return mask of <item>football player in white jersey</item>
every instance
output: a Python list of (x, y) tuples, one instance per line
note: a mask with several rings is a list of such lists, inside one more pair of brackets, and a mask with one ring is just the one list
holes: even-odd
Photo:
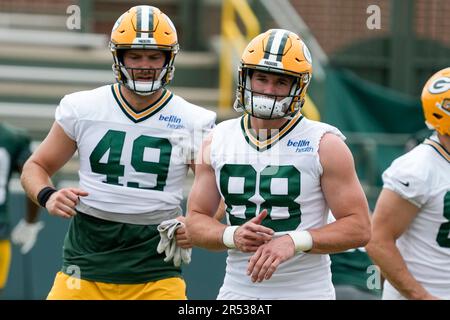
[[(202, 136), (215, 125), (215, 113), (189, 103), (165, 88), (174, 75), (174, 60), (179, 48), (176, 30), (168, 17), (156, 7), (142, 5), (131, 8), (119, 18), (112, 29), (110, 45), (114, 61), (113, 68), (117, 83), (92, 90), (69, 94), (62, 99), (56, 111), (55, 122), (46, 138), (25, 165), (21, 178), (28, 195), (53, 215), (72, 219), (64, 244), (62, 270), (57, 275), (47, 299), (186, 299), (185, 283), (181, 276), (180, 255), (177, 262), (168, 240), (176, 229), (176, 243), (185, 250), (191, 247), (183, 226), (171, 225), (163, 244), (168, 250), (163, 250), (172, 261), (167, 261), (166, 255), (159, 250), (162, 239), (157, 226), (163, 222), (183, 219), (180, 205), (184, 180), (202, 140)], [(77, 150), (79, 155), (80, 163), (79, 175), (80, 183), (78, 188), (54, 189), (50, 179), (73, 155)]]
[[(235, 109), (246, 112), (244, 116), (220, 123), (203, 143), (196, 165), (196, 176), (188, 202), (187, 229), (195, 245), (214, 250), (228, 249), (226, 275), (217, 299), (334, 299), (335, 295), (331, 280), (329, 253), (342, 251), (366, 244), (370, 236), (370, 225), (367, 201), (356, 174), (352, 154), (343, 141), (344, 137), (337, 129), (327, 124), (307, 119), (300, 112), (312, 73), (311, 57), (307, 48), (298, 35), (284, 29), (271, 29), (257, 36), (249, 43), (242, 56), (239, 71), (239, 79)], [(227, 226), (212, 218), (222, 197), (226, 206)], [(337, 222), (327, 224), (328, 208), (333, 211)]]
[(433, 75), (424, 86), (422, 93), (422, 104), (426, 125), (435, 131), (432, 136), (404, 155), (395, 160), (382, 176), (384, 184), (376, 205), (373, 218), (372, 232), (373, 236), (366, 249), (373, 260), (380, 268), (383, 275), (386, 279), (383, 291), (383, 299), (450, 299), (450, 165), (450, 68), (446, 68)]

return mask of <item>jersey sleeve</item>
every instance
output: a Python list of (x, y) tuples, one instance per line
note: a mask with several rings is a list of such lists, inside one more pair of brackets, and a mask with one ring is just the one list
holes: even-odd
[(78, 117), (76, 113), (75, 108), (70, 102), (68, 97), (66, 95), (60, 102), (56, 110), (55, 115), (55, 119), (58, 124), (62, 127), (64, 131), (72, 140), (76, 140), (76, 126)]
[(198, 152), (202, 144), (204, 139), (208, 136), (215, 126), (216, 118), (216, 113), (207, 111), (209, 112), (194, 126), (193, 137), (193, 142), (191, 150), (189, 157), (189, 161), (195, 160)]
[(390, 189), (419, 208), (427, 201), (430, 194), (429, 185), (426, 178), (427, 174), (421, 161), (417, 161), (411, 154), (407, 154), (393, 161), (389, 168), (385, 170), (382, 176), (383, 184), (383, 188)]

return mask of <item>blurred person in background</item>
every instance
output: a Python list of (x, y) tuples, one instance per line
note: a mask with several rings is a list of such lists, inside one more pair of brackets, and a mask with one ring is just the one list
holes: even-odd
[[(196, 152), (202, 140), (202, 135), (215, 125), (215, 113), (190, 103), (165, 88), (173, 78), (175, 57), (179, 50), (176, 30), (170, 19), (156, 7), (143, 5), (133, 7), (119, 17), (112, 30), (110, 46), (113, 57), (113, 70), (117, 83), (92, 90), (73, 93), (64, 97), (57, 108), (54, 123), (48, 135), (25, 165), (22, 176), (22, 183), (30, 198), (56, 216), (72, 219), (64, 242), (62, 270), (58, 273), (47, 299), (186, 299), (186, 286), (181, 274), (180, 262), (189, 263), (191, 245), (186, 234), (180, 205), (183, 186), (188, 169), (192, 168)], [(79, 188), (54, 189), (50, 179), (77, 151), (80, 159)], [(79, 278), (79, 285), (69, 286), (75, 269)]]
[(366, 248), (370, 256), (379, 267), (385, 279), (382, 298), (390, 300), (405, 299), (450, 299), (450, 278), (449, 274), (450, 258), (450, 68), (446, 68), (433, 75), (424, 86), (422, 93), (422, 104), (426, 125), (434, 131), (433, 135), (404, 155), (396, 159), (382, 175), (384, 185), (375, 207), (372, 229), (372, 238)]
[[(197, 162), (195, 180), (188, 201), (188, 213), (186, 225), (193, 244), (212, 250), (228, 250), (226, 274), (217, 299), (335, 299), (335, 293), (331, 280), (329, 253), (365, 245), (371, 236), (367, 201), (357, 177), (351, 152), (343, 141), (344, 137), (338, 129), (327, 124), (307, 119), (300, 112), (312, 74), (311, 56), (308, 49), (297, 34), (284, 29), (271, 29), (255, 37), (243, 52), (238, 77), (238, 88), (235, 109), (246, 113), (243, 117), (221, 122), (204, 142)], [(213, 218), (221, 199), (226, 203), (227, 223), (223, 224)], [(337, 221), (326, 225), (329, 207)]]
[[(21, 173), (25, 161), (31, 156), (30, 139), (28, 135), (21, 129), (0, 122), (0, 295), (6, 284), (11, 260), (10, 231), (10, 218), (8, 210), (9, 190), (9, 183), (13, 172)], [(37, 239), (39, 231), (43, 228), (44, 224), (38, 221), (38, 213), (39, 207), (27, 198), (27, 210), (26, 214), (14, 228), (11, 235), (11, 240), (16, 244), (20, 246), (20, 252), (25, 255), (32, 249)]]

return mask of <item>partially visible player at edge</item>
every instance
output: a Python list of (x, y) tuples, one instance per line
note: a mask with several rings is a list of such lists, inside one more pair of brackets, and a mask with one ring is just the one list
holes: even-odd
[(366, 248), (371, 258), (380, 268), (385, 280), (382, 298), (388, 300), (417, 299), (450, 299), (450, 131), (450, 68), (446, 68), (434, 74), (426, 83), (422, 92), (422, 106), (427, 127), (434, 130), (434, 134), (409, 152), (395, 160), (382, 176), (384, 184), (374, 211), (372, 231), (373, 237)]

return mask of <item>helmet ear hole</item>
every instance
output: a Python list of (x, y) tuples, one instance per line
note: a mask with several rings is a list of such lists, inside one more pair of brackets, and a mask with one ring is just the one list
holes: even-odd
[(443, 116), (439, 114), (435, 113), (433, 113), (433, 116), (438, 119), (439, 119), (439, 120), (443, 118)]

